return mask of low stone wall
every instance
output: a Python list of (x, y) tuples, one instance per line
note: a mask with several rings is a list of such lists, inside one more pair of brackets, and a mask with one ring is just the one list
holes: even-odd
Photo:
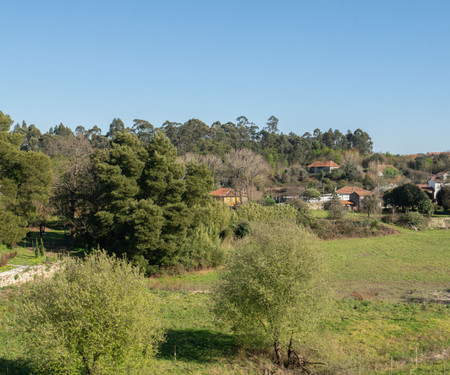
[(45, 278), (50, 277), (60, 268), (60, 264), (54, 264), (52, 265), (23, 266), (18, 266), (17, 268), (7, 271), (0, 273), (0, 287), (2, 287), (21, 284), (36, 280), (38, 278)]
[(427, 223), (427, 227), (431, 229), (450, 229), (450, 218), (445, 218), (433, 217), (431, 218), (427, 218), (426, 223)]

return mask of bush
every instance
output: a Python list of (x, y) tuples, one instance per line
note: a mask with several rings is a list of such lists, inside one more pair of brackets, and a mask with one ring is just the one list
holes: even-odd
[(102, 374), (149, 373), (149, 366), (158, 344), (163, 338), (158, 317), (158, 299), (149, 291), (145, 278), (127, 262), (97, 251), (90, 255), (84, 260), (66, 259), (60, 271), (56, 273), (53, 279), (42, 280), (28, 288), (23, 289), (17, 299), (14, 313), (9, 325), (18, 346), (24, 349), (26, 358), (36, 372), (52, 374)]
[(418, 212), (407, 212), (409, 213), (402, 214), (397, 221), (397, 224), (407, 228), (414, 229), (423, 230), (425, 227), (425, 220), (423, 216), (423, 215)]
[(214, 295), (215, 311), (219, 317), (228, 322), (241, 340), (248, 345), (265, 348), (270, 346), (274, 349), (277, 363), (281, 365), (283, 361), (282, 349), (287, 349), (287, 362), (290, 363), (294, 349), (293, 345), (308, 343), (308, 337), (314, 330), (314, 324), (320, 320), (326, 303), (325, 284), (323, 280), (323, 262), (319, 251), (314, 244), (317, 240), (313, 235), (293, 224), (261, 224), (252, 228), (252, 233), (231, 255), (227, 261)]
[(327, 211), (328, 209), (328, 217), (331, 219), (340, 219), (346, 216), (347, 210), (340, 201), (339, 197), (337, 194), (333, 194), (333, 196), (331, 200), (327, 202), (324, 206)]
[(298, 199), (289, 202), (288, 204), (294, 207), (297, 211), (297, 224), (301, 225), (304, 227), (311, 227), (315, 225), (316, 221), (316, 219), (314, 215), (311, 211), (308, 204), (302, 200)]
[(261, 200), (261, 204), (264, 206), (275, 206), (277, 203), (273, 197), (271, 196), (267, 197), (263, 197)]
[(295, 223), (297, 220), (297, 211), (293, 206), (288, 205), (263, 206), (255, 202), (251, 202), (246, 204), (239, 206), (236, 211), (239, 219), (243, 221), (265, 223), (288, 222)]
[(245, 237), (249, 234), (251, 229), (250, 224), (249, 222), (245, 221), (240, 221), (234, 228), (234, 235), (236, 239), (241, 239)]
[(208, 228), (202, 225), (194, 229), (187, 239), (185, 246), (185, 251), (181, 253), (180, 264), (186, 269), (198, 268), (216, 266), (220, 264), (223, 258), (223, 252), (221, 247), (221, 243), (219, 231), (216, 226), (212, 225)]

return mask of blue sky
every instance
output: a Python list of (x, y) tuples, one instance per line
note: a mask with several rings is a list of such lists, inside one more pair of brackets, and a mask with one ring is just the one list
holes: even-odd
[(81, 124), (87, 128), (97, 125), (106, 130), (114, 117), (119, 117), (129, 126), (135, 118), (146, 119), (158, 127), (166, 120), (181, 122), (197, 117), (209, 125), (215, 121), (228, 122), (243, 114), (262, 128), (271, 114), (279, 118), (279, 128), (283, 133), (335, 129), (344, 132), (361, 128), (371, 135), (375, 150), (398, 154), (450, 150), (450, 1), (354, 0), (206, 1), (92, 1), (5, 1), (0, 1), (2, 16), (0, 74), (0, 109), (18, 122), (34, 123), (43, 131), (61, 122), (73, 128)]

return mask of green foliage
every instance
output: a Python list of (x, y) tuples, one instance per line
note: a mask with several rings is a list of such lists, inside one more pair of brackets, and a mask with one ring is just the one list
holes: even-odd
[(0, 131), (5, 131), (5, 132), (9, 131), (10, 128), (14, 121), (11, 118), (8, 114), (4, 114), (1, 110), (0, 113)]
[(50, 192), (50, 186), (52, 182), (52, 176), (50, 168), (50, 161), (48, 157), (41, 153), (32, 151), (28, 152), (20, 150), (21, 136), (17, 134), (11, 134), (4, 131), (0, 131), (0, 219), (3, 224), (0, 230), (0, 243), (7, 244), (11, 244), (23, 238), (26, 226), (29, 222), (38, 216), (38, 207), (47, 204)]
[(370, 215), (373, 215), (379, 213), (381, 208), (379, 199), (377, 198), (375, 194), (373, 194), (364, 198), (361, 203), (362, 209), (364, 213), (365, 211), (370, 219)]
[(269, 223), (281, 222), (292, 223), (297, 223), (297, 210), (293, 207), (289, 205), (263, 206), (256, 202), (249, 202), (249, 203), (239, 206), (236, 211), (238, 218), (242, 220), (250, 222)]
[(312, 188), (308, 188), (303, 192), (303, 196), (307, 198), (309, 200), (316, 200), (320, 199), (322, 195), (321, 194), (317, 189)]
[(294, 225), (286, 223), (282, 225), (259, 225), (254, 227), (251, 236), (246, 240), (230, 255), (220, 276), (220, 281), (214, 293), (215, 310), (219, 317), (230, 323), (232, 328), (243, 342), (259, 347), (273, 345), (278, 363), (282, 362), (281, 353), (282, 347), (292, 349), (292, 339), (296, 346), (307, 341), (308, 334), (313, 331), (314, 324), (322, 315), (322, 305), (324, 301), (323, 265), (319, 250), (314, 246), (315, 238), (304, 230)]
[(213, 267), (218, 265), (222, 262), (223, 256), (223, 251), (221, 247), (220, 233), (216, 226), (212, 226), (206, 227), (201, 225), (192, 229), (192, 233), (187, 238), (187, 240), (184, 246), (185, 250), (180, 256), (180, 263), (184, 265), (187, 269), (206, 267)]
[(425, 221), (423, 215), (418, 212), (408, 212), (401, 215), (400, 216), (397, 221), (397, 224), (409, 228), (423, 230), (425, 227)]
[(443, 186), (439, 191), (437, 194), (437, 201), (440, 206), (444, 208), (445, 211), (449, 211), (450, 209), (450, 186)]
[(272, 196), (267, 196), (269, 197), (263, 197), (261, 200), (261, 204), (264, 206), (275, 206), (277, 204), (275, 200)]
[(40, 249), (38, 244), (38, 240), (36, 238), (36, 241), (34, 243), (34, 254), (35, 258), (39, 258), (40, 254)]
[(25, 237), (27, 231), (26, 226), (27, 223), (25, 219), (21, 217), (10, 211), (6, 211), (5, 206), (1, 204), (2, 198), (0, 194), (0, 244), (6, 244), (10, 245), (24, 237)]
[(325, 203), (325, 209), (328, 210), (328, 217), (331, 219), (340, 219), (346, 216), (347, 210), (343, 205), (340, 200), (339, 196), (335, 193), (334, 193), (331, 200)]
[[(95, 201), (100, 208), (95, 214), (91, 233), (93, 245), (98, 243), (103, 247), (120, 254), (124, 254), (149, 273), (156, 271), (158, 267), (182, 264), (186, 267), (194, 267), (214, 264), (220, 257), (217, 243), (221, 228), (220, 216), (221, 210), (216, 214), (211, 212), (214, 207), (208, 192), (213, 188), (213, 180), (210, 172), (204, 164), (188, 163), (186, 169), (176, 161), (177, 154), (169, 139), (160, 132), (156, 132), (146, 147), (142, 145), (136, 135), (120, 132), (114, 135), (109, 153), (105, 155), (99, 154), (95, 162), (100, 200)], [(203, 261), (198, 257), (202, 254), (206, 256)], [(211, 254), (205, 255), (205, 251), (211, 251)]]
[(241, 221), (234, 226), (234, 234), (235, 238), (240, 239), (244, 238), (245, 237), (250, 233), (251, 229), (250, 223), (247, 221)]
[(430, 214), (428, 213), (432, 212), (431, 201), (425, 192), (424, 192), (416, 185), (412, 183), (406, 184), (387, 191), (384, 193), (383, 198), (385, 205), (390, 205), (396, 208), (402, 208), (403, 210), (407, 210), (417, 208), (423, 213)]
[(62, 268), (52, 279), (43, 280), (29, 288), (24, 288), (17, 299), (13, 318), (9, 324), (18, 346), (22, 345), (27, 359), (36, 372), (56, 374), (104, 374), (147, 373), (158, 344), (162, 339), (162, 334), (157, 316), (159, 303), (156, 297), (148, 291), (146, 280), (124, 260), (109, 257), (103, 252), (97, 252), (82, 260), (66, 259)]
[(295, 208), (297, 211), (297, 224), (299, 224), (305, 227), (310, 227), (315, 225), (316, 221), (316, 219), (308, 204), (302, 200), (301, 199), (297, 199), (295, 200), (289, 201), (288, 204)]
[(388, 166), (389, 167), (384, 168), (382, 172), (385, 177), (389, 178), (393, 178), (397, 176), (400, 172), (396, 169), (392, 167)]
[(45, 250), (44, 243), (42, 237), (40, 238), (39, 249), (39, 254), (42, 258), (45, 254)]

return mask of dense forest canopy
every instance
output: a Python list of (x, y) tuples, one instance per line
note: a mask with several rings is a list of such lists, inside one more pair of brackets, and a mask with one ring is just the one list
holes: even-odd
[(272, 115), (262, 129), (250, 121), (244, 116), (240, 116), (233, 122), (222, 123), (217, 121), (209, 126), (199, 119), (191, 119), (184, 123), (166, 121), (159, 129), (146, 120), (135, 119), (132, 125), (128, 127), (118, 118), (113, 119), (106, 134), (102, 135), (101, 129), (96, 126), (89, 129), (79, 126), (73, 131), (61, 123), (43, 134), (39, 130), (34, 124), (28, 126), (25, 122), (14, 126), (12, 133), (21, 134), (24, 138), (21, 148), (25, 150), (40, 150), (45, 152), (48, 148), (51, 139), (82, 135), (88, 138), (96, 149), (108, 147), (108, 140), (112, 139), (118, 132), (128, 132), (136, 135), (142, 143), (147, 144), (156, 132), (161, 129), (178, 151), (179, 156), (189, 152), (204, 154), (213, 154), (222, 156), (234, 149), (248, 148), (264, 156), (270, 161), (281, 161), (290, 165), (294, 163), (306, 164), (320, 157), (327, 157), (334, 151), (356, 150), (361, 154), (366, 154), (372, 152), (373, 144), (369, 134), (361, 129), (349, 130), (344, 134), (337, 130), (330, 129), (324, 132), (318, 129), (299, 135), (292, 132), (287, 135), (279, 131), (278, 124), (279, 120)]

